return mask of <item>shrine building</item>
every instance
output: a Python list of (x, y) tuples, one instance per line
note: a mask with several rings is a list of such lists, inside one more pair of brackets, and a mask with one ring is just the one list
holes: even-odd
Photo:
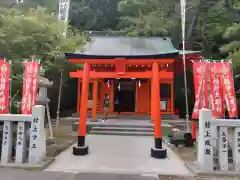
[[(151, 81), (154, 73), (153, 64), (157, 66), (158, 71), (157, 75), (160, 79), (158, 83), (160, 96), (160, 105), (161, 115), (171, 115), (175, 114), (174, 97), (174, 77), (183, 72), (183, 64), (181, 58), (181, 51), (175, 48), (172, 43), (170, 38), (166, 37), (130, 37), (117, 35), (101, 34), (93, 34), (90, 41), (82, 52), (66, 53), (65, 55), (69, 62), (79, 65), (89, 64), (89, 72), (84, 71), (83, 66), (75, 72), (70, 72), (70, 78), (78, 78), (78, 96), (77, 111), (80, 112), (81, 92), (82, 78), (86, 72), (89, 79), (87, 109), (92, 112), (92, 118), (96, 120), (96, 114), (104, 111), (104, 97), (107, 92), (110, 97), (110, 113), (115, 113), (119, 110), (121, 113), (140, 114), (151, 114), (151, 106), (154, 106), (154, 95), (151, 96), (153, 87)], [(191, 51), (186, 51), (187, 57), (186, 64), (187, 68), (192, 67), (192, 61), (200, 56), (197, 52)]]

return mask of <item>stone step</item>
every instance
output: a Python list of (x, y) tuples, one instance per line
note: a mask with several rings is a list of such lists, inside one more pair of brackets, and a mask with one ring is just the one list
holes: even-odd
[[(110, 119), (131, 119), (135, 120), (133, 119), (142, 120), (147, 120), (151, 118), (147, 115), (135, 115), (123, 114), (117, 115), (119, 114), (109, 114), (108, 117)], [(102, 119), (103, 117), (103, 113), (99, 112), (97, 112), (97, 119)], [(72, 113), (72, 118), (80, 119), (78, 118), (80, 117), (79, 113), (74, 113), (73, 115)], [(92, 116), (91, 112), (88, 112), (87, 116), (90, 120), (92, 117)], [(70, 118), (69, 116), (68, 118)]]
[[(134, 129), (141, 128), (153, 128), (153, 124), (152, 123), (146, 124), (142, 125), (144, 124), (135, 125), (137, 124), (112, 124), (105, 122), (107, 123), (95, 123), (89, 122), (91, 123), (87, 123), (87, 128), (93, 128), (97, 127), (106, 128), (130, 128)], [(72, 124), (72, 131), (77, 131), (79, 122), (76, 122)]]
[(153, 132), (133, 132), (121, 131), (123, 132), (117, 131), (119, 132), (115, 131), (102, 131), (92, 130), (91, 129), (90, 134), (101, 135), (111, 135), (126, 136), (153, 136)]
[(150, 124), (151, 123), (147, 124), (126, 124), (122, 123), (124, 124), (118, 123), (120, 124), (103, 123), (87, 123), (87, 126), (92, 127), (108, 127), (115, 128), (113, 127), (120, 128), (136, 128), (134, 129), (139, 128), (153, 128), (153, 124), (152, 123)]
[[(117, 131), (119, 132), (113, 131), (98, 131), (92, 130), (89, 132), (87, 132), (87, 134), (100, 135), (113, 135), (128, 136), (153, 136), (153, 132), (133, 132)], [(71, 134), (68, 135), (71, 136), (77, 137), (78, 135), (78, 133), (73, 131)]]
[(105, 131), (120, 132), (124, 132), (122, 131), (129, 132), (153, 132), (153, 128), (141, 128), (143, 127), (139, 128), (123, 127), (94, 127), (91, 129), (91, 133), (93, 131)]
[[(132, 119), (136, 119), (141, 120), (139, 119), (145, 120), (150, 119), (150, 116), (146, 114), (147, 115), (136, 115), (122, 114), (118, 115), (114, 114), (110, 114), (109, 117), (109, 119), (114, 118), (119, 118), (119, 119), (123, 118)], [(161, 119), (164, 120), (175, 120), (176, 118), (177, 117), (173, 114), (163, 114), (162, 116), (161, 114)], [(72, 116), (74, 118), (79, 118), (79, 113), (73, 113)], [(102, 118), (103, 114), (102, 116), (103, 113), (100, 113), (98, 110), (97, 112), (97, 117)], [(91, 118), (91, 112), (88, 112), (87, 116), (89, 117), (87, 118)]]

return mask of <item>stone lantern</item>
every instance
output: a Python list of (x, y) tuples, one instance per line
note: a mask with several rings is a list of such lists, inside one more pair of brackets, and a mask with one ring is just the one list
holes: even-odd
[(50, 114), (49, 108), (49, 104), (50, 100), (47, 96), (47, 89), (51, 87), (52, 87), (53, 83), (52, 81), (49, 81), (49, 79), (45, 77), (45, 71), (43, 67), (41, 65), (39, 72), (38, 86), (39, 88), (36, 100), (36, 104), (38, 105), (42, 105), (46, 107), (47, 116), (49, 128), (50, 134), (50, 138), (53, 138), (53, 133)]

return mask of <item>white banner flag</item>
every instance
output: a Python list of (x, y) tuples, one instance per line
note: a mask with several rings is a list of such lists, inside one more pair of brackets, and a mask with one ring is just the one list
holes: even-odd
[(70, 0), (59, 0), (59, 6), (58, 19), (61, 20), (65, 21), (66, 23), (68, 20), (69, 12), (70, 4)]

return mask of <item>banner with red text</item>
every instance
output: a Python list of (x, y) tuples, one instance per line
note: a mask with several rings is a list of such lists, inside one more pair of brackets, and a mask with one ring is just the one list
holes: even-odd
[(219, 69), (221, 69), (223, 63), (219, 62), (214, 63), (216, 62), (208, 64), (210, 65), (210, 82), (211, 100), (211, 105), (212, 113), (214, 117), (223, 117), (224, 113), (224, 102), (223, 93), (223, 89), (220, 82), (220, 74)]
[(21, 110), (22, 114), (31, 114), (32, 112), (32, 108), (36, 103), (36, 98), (38, 86), (38, 81), (39, 63), (34, 61), (30, 61), (32, 62), (25, 62), (25, 69), (23, 83), (23, 90), (22, 97)]
[(231, 68), (230, 63), (226, 62), (223, 62), (220, 70), (221, 72), (220, 77), (220, 81), (222, 86), (224, 97), (224, 98), (226, 105), (228, 111), (229, 117), (234, 118), (238, 116), (238, 111), (236, 97), (232, 72)]
[(9, 113), (9, 103), (10, 93), (9, 95), (10, 87), (10, 67), (9, 63), (4, 60), (5, 59), (0, 59), (0, 114), (5, 114)]
[(195, 102), (193, 111), (192, 116), (193, 119), (198, 119), (199, 117), (199, 111), (200, 109), (208, 106), (208, 83), (207, 79), (208, 65), (206, 62), (194, 62), (193, 65), (194, 84), (195, 92)]
[(33, 80), (32, 83), (33, 81), (32, 90), (33, 90), (32, 103), (33, 106), (36, 105), (36, 99), (38, 87), (38, 83), (39, 73), (40, 64), (38, 62), (34, 62), (33, 68), (34, 66), (33, 78), (32, 76)]

